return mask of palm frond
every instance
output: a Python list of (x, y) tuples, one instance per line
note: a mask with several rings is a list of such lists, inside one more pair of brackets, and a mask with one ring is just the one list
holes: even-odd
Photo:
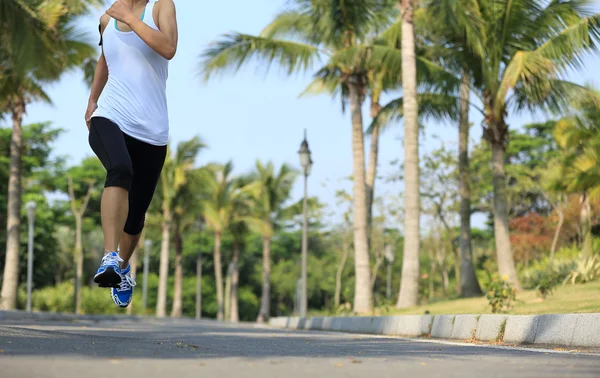
[(229, 71), (235, 73), (244, 65), (254, 60), (260, 63), (264, 69), (268, 71), (272, 64), (277, 64), (289, 74), (308, 70), (319, 57), (320, 51), (318, 47), (298, 42), (280, 40), (237, 33), (224, 35), (202, 54), (199, 70), (200, 75), (205, 82), (215, 75), (225, 73)]
[(273, 21), (262, 30), (259, 36), (270, 39), (280, 39), (301, 41), (307, 44), (313, 45), (318, 45), (319, 41), (318, 37), (319, 33), (315, 27), (313, 20), (309, 14), (300, 12), (293, 10), (287, 10), (277, 15)]
[[(545, 43), (537, 49), (537, 52), (547, 59), (551, 60), (558, 69), (573, 68), (577, 69), (582, 67), (583, 61), (582, 57), (583, 53), (592, 52), (597, 53), (600, 40), (600, 14), (582, 18), (577, 22), (573, 22), (550, 39), (547, 39)], [(575, 14), (570, 17), (575, 18)]]
[(504, 107), (508, 93), (517, 86), (517, 83), (521, 82), (524, 88), (540, 87), (549, 78), (555, 77), (556, 69), (551, 60), (536, 52), (524, 51), (520, 51), (515, 54), (505, 70), (494, 102), (498, 108), (493, 110), (497, 112), (501, 111)]
[(557, 113), (563, 112), (574, 104), (581, 103), (587, 100), (595, 99), (596, 103), (600, 105), (600, 101), (593, 90), (585, 86), (563, 80), (550, 78), (541, 78), (537, 82), (531, 83), (519, 82), (516, 87), (514, 93), (509, 100), (509, 105), (518, 110), (524, 110), (534, 111), (541, 108)]
[[(438, 121), (457, 121), (459, 115), (460, 99), (456, 97), (437, 93), (417, 93), (417, 99), (419, 106), (419, 116), (420, 120), (430, 119), (434, 119)], [(382, 132), (390, 125), (403, 119), (403, 98), (398, 98), (385, 105), (373, 121), (366, 132), (371, 133), (375, 127), (379, 127)]]

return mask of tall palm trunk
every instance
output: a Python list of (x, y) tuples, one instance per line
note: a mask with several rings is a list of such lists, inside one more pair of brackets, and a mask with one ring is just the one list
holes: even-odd
[(225, 281), (225, 288), (224, 297), (225, 295), (224, 304), (224, 319), (229, 320), (231, 315), (231, 291), (233, 271), (233, 264), (231, 261), (228, 265), (226, 278)]
[(353, 81), (348, 83), (352, 120), (353, 180), (354, 178), (354, 235), (355, 257), (355, 287), (354, 312), (359, 313), (369, 313), (372, 309), (372, 292), (370, 278), (370, 271), (368, 242), (367, 217), (364, 142), (363, 126), (362, 115), (362, 109), (364, 85), (361, 78), (352, 78)]
[(200, 320), (202, 313), (202, 256), (201, 252), (198, 252), (196, 262), (196, 319)]
[(460, 202), (460, 220), (461, 224), (460, 235), (460, 294), (464, 297), (469, 297), (480, 296), (482, 292), (475, 274), (473, 262), (473, 258), (471, 236), (471, 198), (469, 164), (469, 113), (470, 79), (467, 73), (463, 73), (462, 81), (460, 91), (459, 147)]
[(343, 250), (341, 259), (336, 272), (336, 283), (334, 301), (334, 305), (336, 310), (339, 308), (340, 304), (342, 277), (343, 272), (348, 258), (350, 247), (350, 241), (345, 233), (343, 243)]
[(82, 237), (82, 228), (83, 214), (76, 214), (75, 217), (75, 244), (74, 255), (76, 264), (75, 285), (75, 291), (74, 295), (75, 305), (75, 314), (81, 314), (81, 289), (83, 277), (83, 260)]
[(163, 206), (162, 238), (159, 273), (159, 281), (157, 302), (156, 315), (158, 317), (166, 317), (167, 293), (169, 254), (170, 232), (171, 216), (171, 212), (168, 206)]
[(583, 243), (582, 250), (582, 254), (584, 257), (588, 257), (592, 256), (592, 245), (591, 222), (591, 209), (588, 192), (584, 192), (581, 197), (581, 213), (580, 211), (582, 234)]
[(183, 249), (183, 243), (181, 234), (178, 222), (176, 222), (175, 229), (174, 241), (175, 253), (175, 263), (174, 286), (174, 290), (173, 303), (172, 308), (171, 317), (181, 317), (183, 308), (182, 299), (183, 273), (182, 259)]
[[(371, 132), (370, 141), (370, 148), (368, 165), (367, 170), (366, 192), (367, 194), (367, 224), (369, 237), (370, 239), (372, 233), (373, 205), (375, 189), (375, 184), (377, 172), (378, 158), (378, 153), (380, 130), (379, 126), (375, 126)], [(378, 102), (378, 98), (373, 97), (370, 111), (371, 118), (375, 119), (381, 110), (381, 106)]]
[(20, 97), (13, 105), (12, 110), (12, 116), (13, 126), (10, 150), (10, 167), (8, 187), (7, 224), (7, 234), (5, 262), (1, 295), (0, 302), (0, 308), (4, 310), (12, 310), (16, 308), (19, 268), (20, 219), (21, 199), (21, 156), (23, 143), (22, 136), (22, 117), (25, 110), (25, 106), (24, 99)]
[(416, 68), (413, 15), (414, 0), (400, 0), (400, 7), (402, 14), (402, 38), (401, 42), (402, 66), (402, 82), (404, 98), (403, 104), (405, 131), (404, 139), (405, 161), (405, 239), (401, 283), (397, 307), (405, 308), (417, 305), (418, 301), (419, 258), (420, 236), (419, 151), (418, 141), (419, 137), (418, 120), (418, 107), (416, 89)]
[(257, 318), (257, 323), (263, 323), (267, 322), (270, 316), (270, 269), (271, 271), (270, 255), (271, 241), (269, 237), (263, 237), (263, 274), (262, 291), (261, 304), (258, 317)]
[(240, 243), (234, 239), (233, 250), (232, 266), (231, 287), (231, 298), (230, 317), (230, 321), (235, 323), (239, 321), (238, 295), (239, 277), (239, 265)]
[(215, 241), (214, 250), (214, 268), (216, 285), (217, 303), (218, 306), (217, 319), (221, 321), (224, 319), (223, 292), (223, 280), (222, 276), (221, 255), (221, 232), (216, 231), (214, 237), (214, 243)]
[[(503, 138), (498, 139), (492, 137), (491, 141), (492, 155), (492, 164), (494, 195), (494, 229), (499, 271), (502, 276), (507, 276), (509, 282), (513, 284), (517, 290), (521, 290), (515, 266), (510, 240), (508, 221), (508, 211), (506, 185), (505, 164), (505, 151)], [(496, 129), (504, 129), (497, 126)]]

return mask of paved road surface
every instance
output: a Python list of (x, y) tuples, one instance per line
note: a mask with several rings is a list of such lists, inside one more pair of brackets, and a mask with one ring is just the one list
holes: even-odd
[(179, 321), (175, 322), (154, 320), (128, 321), (113, 322), (13, 322), (0, 324), (0, 378), (93, 378), (97, 377), (150, 378), (216, 377), (253, 378), (353, 378), (405, 378), (458, 377), (462, 378), (523, 377), (559, 377), (600, 378), (600, 355), (542, 353), (523, 350), (504, 350), (472, 346), (456, 346), (396, 339), (367, 337), (344, 334), (291, 332), (244, 326), (222, 325), (210, 322)]

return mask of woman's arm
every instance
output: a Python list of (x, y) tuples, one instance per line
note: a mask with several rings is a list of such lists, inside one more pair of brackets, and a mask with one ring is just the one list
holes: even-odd
[(116, 19), (127, 24), (146, 44), (166, 59), (171, 60), (175, 55), (177, 49), (178, 37), (178, 30), (177, 26), (175, 5), (173, 0), (161, 0), (156, 4), (159, 6), (158, 13), (158, 30), (153, 29), (133, 14), (129, 5), (123, 0), (117, 0), (107, 12), (107, 14)]
[[(91, 116), (97, 108), (97, 102), (105, 86), (108, 79), (108, 67), (103, 53), (102, 52), (98, 62), (96, 68), (88, 102), (88, 106), (85, 115), (85, 119), (89, 130)], [(105, 14), (100, 19), (100, 31), (101, 45), (102, 43), (102, 34), (108, 23), (110, 18), (109, 16)]]
[(106, 61), (103, 52), (98, 61), (95, 72), (90, 94), (88, 102), (92, 102), (96, 103), (100, 96), (105, 86), (108, 79), (108, 69)]

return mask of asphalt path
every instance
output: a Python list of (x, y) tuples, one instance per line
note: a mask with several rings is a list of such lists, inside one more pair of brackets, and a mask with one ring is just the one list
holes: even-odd
[(600, 355), (585, 353), (560, 353), (522, 349), (502, 349), (480, 346), (334, 333), (310, 332), (294, 332), (250, 325), (231, 325), (207, 321), (176, 320), (144, 320), (51, 322), (27, 321), (0, 322), (0, 378), (93, 378), (97, 377), (150, 378), (214, 377), (309, 378), (323, 377), (332, 378), (387, 378), (409, 377), (422, 378), (445, 377), (475, 378), (502, 377), (557, 377), (600, 378)]

